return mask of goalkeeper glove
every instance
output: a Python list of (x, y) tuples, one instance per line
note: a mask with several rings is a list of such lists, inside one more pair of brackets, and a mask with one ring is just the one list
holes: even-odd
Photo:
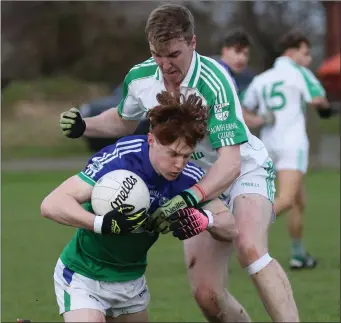
[(179, 210), (188, 207), (195, 207), (199, 201), (191, 190), (186, 190), (181, 193), (170, 200), (162, 206), (160, 207), (150, 216), (146, 225), (146, 229), (149, 231), (153, 231), (160, 232), (164, 234), (169, 232), (169, 226), (166, 220), (170, 216), (175, 213)]
[(63, 112), (60, 116), (60, 118), (59, 123), (62, 130), (63, 135), (70, 138), (77, 138), (81, 137), (84, 133), (86, 128), (86, 126), (85, 122), (81, 116), (79, 110), (73, 107), (69, 111)]
[(214, 220), (212, 213), (210, 211), (199, 208), (184, 208), (172, 215), (168, 219), (170, 223), (169, 229), (173, 232), (173, 236), (178, 238), (180, 240), (184, 240), (192, 237), (212, 227)]
[(94, 222), (94, 232), (101, 234), (108, 235), (113, 234), (122, 235), (133, 232), (142, 226), (148, 217), (147, 210), (143, 208), (131, 214), (126, 214), (134, 210), (134, 206), (130, 205), (123, 204), (118, 208), (112, 210), (103, 216), (96, 216)]

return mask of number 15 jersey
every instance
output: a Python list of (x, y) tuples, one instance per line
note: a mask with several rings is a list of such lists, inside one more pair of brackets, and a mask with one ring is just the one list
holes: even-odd
[(260, 137), (268, 150), (275, 150), (279, 148), (285, 148), (290, 149), (298, 146), (303, 147), (308, 146), (308, 140), (306, 132), (305, 115), (305, 105), (311, 103), (313, 98), (321, 96), (325, 96), (325, 91), (319, 82), (310, 70), (298, 65), (288, 57), (283, 56), (276, 59), (274, 66), (268, 70), (255, 77), (247, 89), (243, 98), (242, 104), (248, 111), (254, 111), (258, 106), (258, 114), (262, 114), (271, 109), (275, 113), (276, 123), (272, 126), (264, 126), (261, 130)]

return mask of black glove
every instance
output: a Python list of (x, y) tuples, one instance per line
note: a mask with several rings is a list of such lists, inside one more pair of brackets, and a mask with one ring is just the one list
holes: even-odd
[(332, 107), (328, 107), (330, 108), (318, 108), (316, 109), (320, 117), (320, 118), (324, 119), (328, 119), (334, 115), (340, 113), (340, 110), (336, 108)]
[(63, 133), (66, 137), (73, 138), (78, 138), (82, 136), (84, 134), (86, 127), (85, 121), (82, 118), (79, 111), (75, 108), (73, 107), (68, 111), (64, 112), (60, 115), (60, 119), (59, 123)]
[(134, 206), (130, 205), (123, 204), (118, 208), (114, 209), (103, 216), (96, 216), (94, 223), (94, 232), (106, 235), (114, 234), (121, 235), (127, 234), (133, 232), (142, 226), (148, 217), (146, 208), (143, 208), (131, 214), (127, 214), (134, 210)]

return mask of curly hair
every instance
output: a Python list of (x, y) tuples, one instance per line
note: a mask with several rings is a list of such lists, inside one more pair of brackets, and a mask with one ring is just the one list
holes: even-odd
[(187, 145), (193, 148), (204, 138), (207, 133), (207, 124), (209, 107), (202, 104), (202, 99), (198, 96), (192, 93), (187, 99), (182, 95), (173, 95), (167, 91), (163, 91), (157, 95), (157, 100), (159, 104), (147, 112), (147, 116), (150, 120), (150, 132), (154, 134), (158, 140), (163, 145), (170, 145), (180, 138), (184, 139)]

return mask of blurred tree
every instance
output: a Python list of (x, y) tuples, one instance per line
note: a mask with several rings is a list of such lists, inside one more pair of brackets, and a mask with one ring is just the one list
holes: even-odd
[[(108, 82), (115, 85), (122, 81), (124, 76), (133, 65), (147, 59), (150, 55), (144, 31), (145, 23), (150, 11), (161, 2), (148, 1), (144, 2), (108, 1), (89, 1), (85, 2), (75, 1), (48, 2), (32, 1), (2, 2), (2, 79), (16, 79), (31, 78), (58, 72), (71, 73), (83, 79)], [(198, 4), (191, 2), (186, 2), (195, 17), (198, 40), (198, 49), (210, 55), (212, 46), (211, 36), (215, 31), (216, 27), (211, 18), (212, 4), (208, 2)]]
[(239, 1), (234, 3), (234, 13), (226, 25), (231, 26), (241, 26), (250, 33), (254, 41), (255, 49), (252, 53), (252, 64), (259, 70), (263, 70), (271, 67), (278, 54), (277, 44), (280, 37), (292, 28), (298, 28), (307, 34), (312, 42), (314, 53), (318, 54), (320, 60), (322, 59), (323, 45), (325, 30), (324, 22), (325, 16), (324, 8), (320, 2), (316, 1), (309, 2), (309, 6), (305, 1)]

